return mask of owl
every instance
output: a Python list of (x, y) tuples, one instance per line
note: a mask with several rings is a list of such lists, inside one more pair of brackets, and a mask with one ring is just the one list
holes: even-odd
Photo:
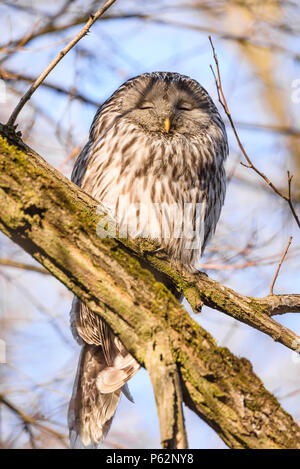
[[(226, 187), (224, 163), (228, 153), (228, 143), (224, 124), (215, 105), (207, 92), (197, 81), (178, 73), (154, 72), (140, 75), (127, 81), (98, 109), (90, 129), (89, 139), (77, 159), (72, 174), (73, 181), (102, 204), (115, 220), (122, 237), (142, 237), (155, 239), (171, 261), (182, 263), (189, 270), (195, 269), (204, 249), (215, 230), (224, 200)], [(121, 393), (132, 401), (127, 382), (139, 369), (139, 365), (103, 321), (75, 297), (71, 308), (71, 329), (76, 340), (82, 345), (82, 349), (68, 414), (71, 447), (97, 447), (109, 430)]]

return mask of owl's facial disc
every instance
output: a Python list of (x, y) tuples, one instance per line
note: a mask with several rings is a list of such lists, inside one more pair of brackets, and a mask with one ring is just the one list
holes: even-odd
[(190, 135), (196, 135), (202, 129), (210, 124), (211, 120), (210, 114), (206, 103), (201, 100), (197, 93), (185, 88), (177, 83), (166, 83), (160, 80), (155, 81), (157, 82), (140, 85), (128, 90), (124, 97), (122, 109), (126, 115), (126, 119), (135, 124), (145, 132), (153, 132), (167, 136), (171, 139), (175, 134)]

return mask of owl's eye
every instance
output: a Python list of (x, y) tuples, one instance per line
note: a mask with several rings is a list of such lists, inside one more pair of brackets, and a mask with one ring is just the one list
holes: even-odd
[(140, 109), (152, 109), (154, 107), (152, 103), (148, 102), (145, 102), (141, 104)]
[(179, 110), (188, 111), (192, 110), (192, 106), (188, 103), (180, 103), (177, 105), (177, 109)]

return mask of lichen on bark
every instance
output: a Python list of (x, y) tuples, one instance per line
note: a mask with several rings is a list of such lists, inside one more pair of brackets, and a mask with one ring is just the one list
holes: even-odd
[[(36, 259), (92, 309), (103, 318), (141, 365), (148, 368), (153, 383), (164, 382), (165, 367), (155, 366), (157, 357), (163, 356), (162, 361), (171, 373), (170, 385), (174, 414), (170, 420), (174, 433), (161, 421), (162, 442), (166, 445), (176, 445), (176, 439), (184, 442), (184, 426), (181, 408), (181, 399), (213, 428), (231, 448), (300, 448), (300, 429), (289, 414), (284, 411), (276, 399), (267, 391), (247, 360), (235, 357), (228, 349), (218, 347), (211, 335), (192, 320), (170, 291), (157, 280), (164, 278), (179, 291), (184, 293), (196, 310), (204, 303), (230, 315), (230, 310), (235, 317), (265, 331), (275, 322), (266, 312), (267, 299), (250, 299), (233, 291), (210, 279), (204, 274), (192, 275), (155, 254), (136, 240), (101, 239), (97, 236), (96, 228), (101, 219), (97, 212), (97, 202), (65, 178), (38, 155), (27, 147), (13, 146), (2, 134), (0, 138), (0, 229)], [(160, 415), (164, 413), (160, 409), (168, 408), (165, 389), (160, 395), (160, 387), (155, 383), (154, 387)], [(157, 355), (149, 358), (149, 351), (155, 345)], [(287, 342), (292, 336), (285, 336)]]

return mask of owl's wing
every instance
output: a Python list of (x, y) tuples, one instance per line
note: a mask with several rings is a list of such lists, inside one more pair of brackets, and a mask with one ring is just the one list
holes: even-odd
[(75, 162), (71, 176), (71, 178), (72, 182), (73, 182), (80, 187), (82, 178), (86, 170), (87, 166), (87, 162), (90, 152), (91, 144), (89, 140), (87, 143), (82, 149)]
[[(205, 191), (205, 201), (206, 203), (204, 221), (204, 234), (201, 254), (203, 254), (205, 247), (214, 233), (220, 216), (225, 197), (226, 189), (226, 176), (223, 164), (219, 166), (213, 165), (213, 169), (207, 171), (207, 181)], [(227, 157), (228, 149), (227, 140), (224, 140), (217, 151), (217, 152), (221, 153), (221, 158), (216, 157), (215, 159), (221, 161)]]

